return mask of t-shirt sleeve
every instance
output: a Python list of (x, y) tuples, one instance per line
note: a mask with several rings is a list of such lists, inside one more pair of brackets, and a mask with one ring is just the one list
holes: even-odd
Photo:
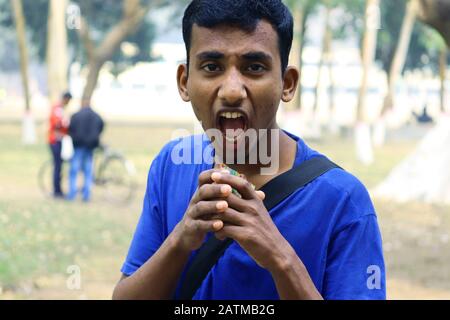
[(323, 295), (325, 299), (334, 300), (377, 300), (386, 298), (385, 277), (385, 269), (382, 248), (381, 236), (376, 215), (372, 213), (362, 216), (351, 222), (336, 232), (329, 244), (328, 251), (327, 264), (325, 272)]
[(144, 199), (142, 212), (138, 223), (125, 261), (122, 267), (121, 272), (129, 277), (144, 264), (160, 247), (164, 240), (163, 232), (164, 228), (160, 203), (160, 184), (162, 172), (161, 155), (159, 155), (153, 162), (149, 171), (147, 182), (147, 186)]

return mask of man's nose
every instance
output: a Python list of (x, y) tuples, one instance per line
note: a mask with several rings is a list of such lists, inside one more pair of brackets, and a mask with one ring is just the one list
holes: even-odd
[(231, 105), (235, 105), (239, 104), (243, 100), (247, 98), (247, 93), (244, 82), (242, 80), (241, 75), (239, 71), (235, 69), (230, 70), (226, 76), (218, 93), (218, 97), (225, 103)]

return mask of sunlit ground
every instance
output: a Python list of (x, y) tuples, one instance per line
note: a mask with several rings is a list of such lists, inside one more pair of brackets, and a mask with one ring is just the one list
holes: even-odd
[[(140, 211), (148, 167), (156, 153), (171, 137), (174, 128), (157, 128), (149, 126), (108, 126), (103, 139), (106, 143), (123, 152), (136, 165), (138, 181), (135, 200), (127, 206), (120, 206), (106, 202), (100, 197), (99, 190), (94, 189), (94, 199), (92, 203), (86, 204), (79, 202), (71, 203), (50, 201), (40, 193), (37, 183), (38, 167), (50, 156), (45, 142), (45, 126), (38, 126), (40, 144), (27, 148), (20, 143), (21, 127), (17, 124), (0, 124), (0, 299), (110, 299), (114, 285), (120, 276), (120, 268), (127, 251)], [(376, 206), (382, 231), (388, 275), (388, 299), (450, 298), (450, 271), (448, 267), (450, 260), (450, 211), (448, 207), (417, 203), (397, 204), (375, 200)], [(357, 176), (370, 188), (382, 180), (392, 168), (413, 149), (416, 141), (412, 139), (396, 139), (376, 151), (376, 163), (366, 168), (354, 159), (352, 139), (329, 138), (311, 145)], [(81, 271), (81, 289), (71, 291), (67, 286), (67, 268), (73, 265), (79, 266)]]

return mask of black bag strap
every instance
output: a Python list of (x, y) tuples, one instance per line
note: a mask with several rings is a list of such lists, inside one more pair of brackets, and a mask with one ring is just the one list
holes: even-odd
[[(264, 192), (266, 196), (263, 202), (268, 212), (269, 211), (297, 190), (303, 187), (325, 173), (332, 169), (340, 167), (323, 156), (319, 156), (306, 161), (290, 170), (276, 177), (263, 186), (260, 190)], [(179, 299), (182, 300), (191, 300), (194, 295), (209, 272), (233, 241), (232, 239), (227, 239), (223, 241), (218, 240), (215, 236), (211, 236), (200, 248), (191, 263), (186, 273), (181, 289)]]

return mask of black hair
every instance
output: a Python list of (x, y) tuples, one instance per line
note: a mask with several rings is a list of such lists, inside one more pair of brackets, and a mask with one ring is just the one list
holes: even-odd
[(228, 24), (236, 26), (241, 29), (250, 32), (254, 31), (261, 20), (264, 19), (271, 23), (278, 35), (279, 49), (283, 75), (288, 65), (289, 56), (292, 45), (293, 37), (293, 18), (291, 13), (281, 0), (193, 0), (189, 5), (185, 11), (183, 19), (183, 36), (187, 53), (187, 64), (189, 69), (192, 28), (195, 23), (201, 27), (212, 28), (219, 25)]
[(65, 92), (67, 93), (64, 93), (62, 97), (64, 98), (62, 99), (71, 100), (72, 98), (72, 94), (69, 92)]

